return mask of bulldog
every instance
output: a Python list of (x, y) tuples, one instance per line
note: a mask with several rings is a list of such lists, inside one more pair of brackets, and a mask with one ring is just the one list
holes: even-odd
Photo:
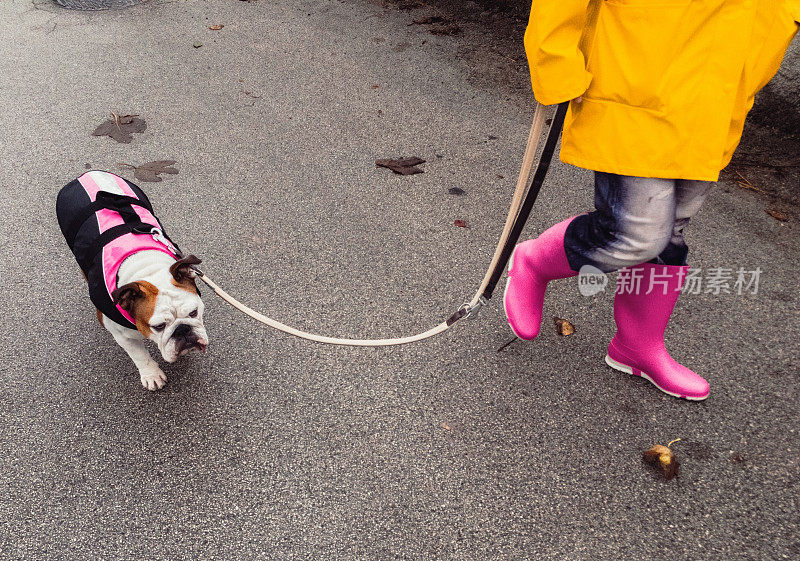
[(58, 194), (56, 209), (60, 228), (83, 273), (88, 285), (90, 298), (97, 309), (98, 320), (132, 359), (139, 372), (142, 385), (152, 391), (162, 388), (168, 379), (145, 347), (145, 340), (154, 341), (166, 363), (171, 363), (192, 351), (206, 352), (208, 337), (203, 321), (204, 306), (196, 283), (195, 266), (202, 261), (193, 255), (184, 257), (166, 234), (147, 197), (139, 187), (114, 174), (102, 171), (90, 171), (64, 186)]

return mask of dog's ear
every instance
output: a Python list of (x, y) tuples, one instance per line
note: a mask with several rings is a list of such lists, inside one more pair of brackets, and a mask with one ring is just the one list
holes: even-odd
[(190, 267), (193, 265), (197, 265), (203, 263), (200, 259), (193, 255), (189, 255), (175, 262), (169, 269), (176, 283), (181, 283), (188, 280), (192, 282), (196, 275), (195, 271)]
[(114, 304), (118, 305), (132, 316), (134, 315), (137, 303), (140, 299), (146, 296), (138, 282), (131, 282), (114, 290), (111, 295)]

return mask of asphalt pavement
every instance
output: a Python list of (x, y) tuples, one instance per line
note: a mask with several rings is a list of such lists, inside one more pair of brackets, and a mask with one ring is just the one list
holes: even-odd
[[(55, 194), (87, 168), (111, 170), (133, 180), (130, 168), (119, 166), (173, 158), (180, 173), (142, 186), (177, 242), (202, 258), (207, 272), (233, 295), (283, 322), (332, 336), (386, 337), (423, 331), (445, 318), (476, 290), (502, 227), (534, 109), (519, 55), (491, 49), (479, 25), (464, 25), (458, 35), (433, 35), (429, 25), (411, 23), (430, 14), (425, 7), (404, 11), (377, 1), (155, 1), (123, 11), (92, 13), (63, 11), (44, 0), (11, 0), (0, 3), (0, 218), (3, 326), (0, 333), (0, 560), (344, 559), (585, 560), (605, 559), (774, 560), (800, 557), (799, 268), (800, 226), (792, 208), (783, 222), (767, 213), (772, 202), (732, 181), (720, 183), (687, 231), (694, 268), (761, 271), (757, 293), (686, 294), (680, 300), (666, 339), (674, 356), (709, 379), (713, 393), (703, 404), (676, 400), (603, 364), (605, 348), (614, 331), (611, 293), (582, 297), (574, 280), (555, 283), (548, 293), (540, 340), (497, 350), (510, 337), (499, 296), (476, 318), (430, 341), (400, 348), (354, 349), (315, 345), (266, 329), (204, 291), (210, 353), (163, 366), (170, 381), (159, 393), (143, 390), (132, 362), (97, 322), (82, 279), (55, 221)], [(525, 231), (531, 237), (564, 217), (592, 207), (591, 173), (556, 162)], [(668, 483), (641, 463), (642, 450), (679, 438), (680, 475)], [(141, 115), (148, 128), (126, 145), (90, 133), (112, 113)], [(421, 156), (424, 174), (402, 177), (374, 166), (376, 158)], [(553, 315), (570, 319), (577, 333), (559, 337), (549, 321)]]

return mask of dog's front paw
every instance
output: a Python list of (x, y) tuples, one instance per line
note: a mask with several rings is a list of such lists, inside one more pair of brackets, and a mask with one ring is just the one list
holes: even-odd
[(142, 385), (149, 391), (154, 391), (163, 388), (167, 380), (166, 375), (157, 367), (152, 367), (154, 368), (139, 372)]

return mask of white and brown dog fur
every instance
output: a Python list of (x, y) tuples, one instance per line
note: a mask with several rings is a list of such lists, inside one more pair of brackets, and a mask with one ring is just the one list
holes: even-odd
[(131, 315), (135, 322), (136, 330), (126, 328), (109, 319), (98, 310), (98, 319), (130, 357), (138, 368), (142, 385), (152, 391), (163, 388), (168, 379), (145, 347), (145, 340), (149, 339), (156, 344), (164, 360), (169, 363), (194, 350), (205, 353), (208, 343), (208, 337), (203, 322), (204, 305), (199, 295), (195, 282), (196, 275), (191, 266), (201, 262), (193, 255), (177, 261), (161, 251), (144, 250), (132, 255), (123, 262), (118, 271), (118, 288), (112, 294), (113, 301)]

